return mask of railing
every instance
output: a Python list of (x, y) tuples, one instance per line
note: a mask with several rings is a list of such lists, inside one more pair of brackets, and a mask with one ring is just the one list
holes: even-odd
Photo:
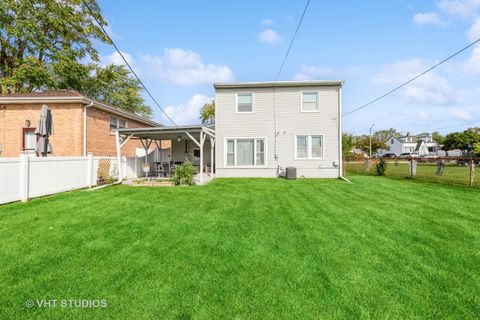
[(466, 157), (440, 157), (378, 158), (360, 158), (348, 157), (344, 159), (344, 168), (347, 174), (358, 174), (377, 175), (376, 165), (383, 159), (386, 164), (385, 176), (397, 178), (407, 178), (431, 182), (447, 184), (464, 185), (475, 187), (480, 187), (479, 180), (476, 176), (476, 167), (480, 165), (480, 158)]

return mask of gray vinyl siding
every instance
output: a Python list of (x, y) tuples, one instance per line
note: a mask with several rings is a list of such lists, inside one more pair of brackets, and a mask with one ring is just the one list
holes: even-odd
[[(275, 97), (277, 131), (280, 132), (277, 139), (277, 146), (278, 162), (274, 158), (273, 88), (242, 88), (238, 89), (222, 88), (216, 88), (216, 107), (216, 177), (275, 177), (278, 164), (282, 167), (292, 166), (296, 167), (298, 176), (325, 178), (335, 178), (339, 176), (339, 137), (338, 129), (339, 99), (339, 86), (324, 86), (310, 87), (277, 87)], [(234, 168), (225, 166), (225, 138), (266, 138), (266, 166), (255, 168)], [(323, 135), (323, 159), (295, 160), (295, 135)], [(319, 112), (301, 112), (301, 91), (319, 91)], [(246, 93), (253, 92), (253, 113), (236, 113), (236, 93)]]

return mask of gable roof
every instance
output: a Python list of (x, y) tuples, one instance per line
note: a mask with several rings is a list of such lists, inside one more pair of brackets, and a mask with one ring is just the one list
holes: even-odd
[(145, 124), (158, 127), (163, 125), (145, 117), (137, 115), (101, 101), (86, 96), (75, 90), (56, 90), (54, 91), (34, 92), (28, 93), (0, 94), (0, 104), (19, 104), (62, 103), (77, 103), (87, 105), (127, 119), (136, 121)]

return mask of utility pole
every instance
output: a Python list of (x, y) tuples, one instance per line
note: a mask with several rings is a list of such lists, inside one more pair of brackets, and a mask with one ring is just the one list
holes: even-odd
[(376, 124), (372, 124), (369, 130), (369, 156), (371, 159), (372, 155), (372, 130), (375, 125)]

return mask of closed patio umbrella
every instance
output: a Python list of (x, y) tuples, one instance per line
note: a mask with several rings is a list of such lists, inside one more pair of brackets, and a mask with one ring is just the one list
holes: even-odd
[(36, 148), (36, 152), (40, 155), (45, 156), (49, 153), (53, 153), (53, 149), (49, 140), (49, 137), (54, 134), (53, 125), (53, 121), (52, 117), (51, 112), (47, 105), (43, 105), (40, 112), (40, 117), (35, 133), (38, 137)]

